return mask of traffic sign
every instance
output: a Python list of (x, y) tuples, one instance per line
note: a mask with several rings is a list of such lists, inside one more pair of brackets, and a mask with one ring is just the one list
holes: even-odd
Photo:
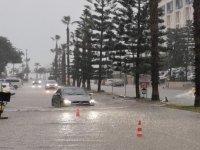
[(147, 94), (147, 89), (146, 88), (142, 88), (142, 90), (141, 91), (143, 95), (146, 94)]
[(146, 90), (148, 83), (149, 82), (140, 82), (140, 86), (142, 90), (143, 89), (145, 88)]

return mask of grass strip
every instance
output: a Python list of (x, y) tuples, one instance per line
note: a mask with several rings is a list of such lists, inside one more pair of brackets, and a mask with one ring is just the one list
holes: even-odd
[(183, 105), (171, 104), (167, 104), (162, 107), (165, 107), (175, 109), (177, 109), (182, 110), (195, 112), (200, 113), (200, 107), (188, 106)]

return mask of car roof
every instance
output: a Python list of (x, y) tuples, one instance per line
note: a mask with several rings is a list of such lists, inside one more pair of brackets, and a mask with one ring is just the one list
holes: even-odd
[(56, 82), (56, 80), (47, 80), (47, 82), (51, 82), (52, 81)]
[(81, 89), (86, 90), (84, 88), (80, 87), (68, 86), (62, 86), (61, 89)]

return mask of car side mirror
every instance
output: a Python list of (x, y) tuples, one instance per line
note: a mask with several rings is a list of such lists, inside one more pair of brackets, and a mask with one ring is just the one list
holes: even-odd
[(55, 93), (55, 96), (61, 96), (61, 93)]

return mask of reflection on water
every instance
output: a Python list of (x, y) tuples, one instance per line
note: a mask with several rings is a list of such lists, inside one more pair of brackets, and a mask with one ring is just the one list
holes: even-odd
[(46, 90), (44, 91), (48, 94), (54, 94), (56, 92), (53, 90)]
[(68, 122), (73, 119), (72, 114), (68, 113), (62, 113), (61, 116), (61, 120), (59, 121), (64, 122)]
[(80, 117), (76, 117), (76, 115), (75, 113), (70, 111), (68, 112), (64, 112), (61, 114), (60, 115), (58, 119), (59, 125), (58, 131), (61, 136), (60, 139), (62, 141), (67, 143), (64, 143), (68, 145), (76, 143), (79, 144), (85, 142), (99, 143), (100, 142), (102, 138), (101, 139), (102, 132), (99, 128), (97, 123), (95, 123), (99, 118), (99, 112), (92, 110), (88, 110), (83, 108), (81, 111), (81, 113)]
[(73, 119), (73, 117), (71, 113), (67, 113), (65, 112), (64, 114), (63, 112), (59, 118), (59, 123), (62, 125), (59, 129), (59, 133), (65, 134), (70, 133), (72, 132), (72, 128), (71, 130), (69, 126), (67, 125), (70, 124), (71, 124)]
[[(66, 112), (64, 113), (62, 113), (61, 117), (60, 122), (67, 123), (73, 123), (71, 122), (77, 118), (75, 115), (75, 114), (70, 113)], [(99, 115), (99, 112), (93, 111), (88, 111), (90, 112), (86, 113), (87, 116), (86, 117), (87, 119), (91, 120), (95, 120), (98, 119)], [(86, 115), (81, 115), (81, 118), (85, 118), (84, 116)]]
[(33, 85), (30, 87), (35, 88), (42, 88), (42, 85)]
[(93, 120), (98, 119), (99, 113), (95, 111), (89, 111), (88, 114), (87, 118), (91, 120)]

